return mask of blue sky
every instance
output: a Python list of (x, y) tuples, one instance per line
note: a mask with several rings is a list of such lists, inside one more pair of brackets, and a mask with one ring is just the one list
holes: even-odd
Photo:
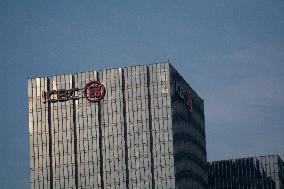
[(1, 88), (0, 97), (2, 101), (0, 108), (1, 125), (0, 140), (0, 187), (6, 189), (29, 188), (29, 163), (27, 103), (27, 77), (32, 76), (44, 76), (62, 73), (101, 69), (107, 67), (116, 67), (140, 64), (146, 64), (166, 60), (170, 61), (205, 101), (206, 128), (208, 159), (213, 160), (269, 154), (280, 154), (284, 160), (284, 12), (284, 0), (240, 0), (236, 1), (220, 0), (192, 0), (112, 1), (66, 1), (0, 0), (0, 74)]

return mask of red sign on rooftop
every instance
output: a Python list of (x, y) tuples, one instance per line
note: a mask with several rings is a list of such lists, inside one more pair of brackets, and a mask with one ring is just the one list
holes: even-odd
[(105, 88), (103, 84), (101, 82), (97, 81), (92, 81), (88, 83), (87, 83), (84, 89), (84, 94), (87, 100), (91, 102), (98, 102), (103, 99), (103, 98), (105, 94)]

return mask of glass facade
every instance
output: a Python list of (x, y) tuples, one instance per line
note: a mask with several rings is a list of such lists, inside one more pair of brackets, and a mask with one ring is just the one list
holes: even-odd
[(232, 160), (215, 161), (215, 162), (208, 163), (209, 185), (209, 189), (233, 189), (237, 188), (252, 189), (283, 189), (283, 171), (281, 174), (281, 169), (283, 169), (283, 162), (279, 156), (275, 155), (270, 155), (266, 156), (262, 156), (258, 158), (254, 157), (244, 158)]
[[(167, 61), (155, 64), (134, 66), (122, 68), (104, 69), (100, 71), (92, 71), (46, 77), (31, 78), (28, 82), (29, 112), (30, 158), (31, 180), (31, 188), (53, 189), (102, 188), (140, 189), (153, 188), (169, 189), (182, 188), (203, 189), (207, 188), (206, 155), (204, 114), (203, 101)], [(86, 97), (86, 84), (92, 81), (98, 81), (103, 84), (106, 92), (100, 102), (90, 102)]]
[[(205, 136), (204, 102), (179, 74), (172, 66), (171, 70), (171, 74), (172, 113), (173, 142), (174, 152), (175, 172), (176, 188), (203, 189), (207, 188), (208, 184), (207, 163), (206, 143)], [(182, 95), (179, 94), (182, 89)]]
[(277, 155), (268, 155), (266, 156), (261, 156), (260, 155), (259, 160), (262, 166), (268, 177), (272, 178), (275, 181), (276, 189), (284, 189), (284, 163), (282, 159)]

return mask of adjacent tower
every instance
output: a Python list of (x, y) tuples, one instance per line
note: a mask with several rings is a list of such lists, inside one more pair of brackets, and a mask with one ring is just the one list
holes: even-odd
[(284, 189), (284, 162), (280, 157), (279, 155), (264, 155), (266, 156), (261, 156), (260, 155), (259, 160), (262, 166), (268, 177), (272, 178), (275, 183), (276, 187), (276, 189)]
[(264, 156), (256, 157), (251, 157), (236, 159), (217, 161), (215, 161), (208, 163), (209, 175), (209, 189), (228, 189), (235, 188), (258, 189), (284, 189), (284, 164), (281, 158), (277, 155), (268, 155)]
[(68, 188), (72, 189), (83, 188), (101, 188), (142, 189), (147, 188), (164, 189), (184, 188), (203, 189), (207, 188), (206, 149), (204, 115), (204, 105), (203, 101), (178, 73), (168, 61), (155, 64), (133, 66), (121, 68), (104, 69), (100, 71), (92, 71), (46, 77), (31, 78), (28, 82), (29, 112), (30, 158), (31, 180), (31, 188), (55, 189)]

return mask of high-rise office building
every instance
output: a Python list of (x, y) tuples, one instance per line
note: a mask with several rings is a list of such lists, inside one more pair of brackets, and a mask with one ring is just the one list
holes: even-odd
[(254, 157), (242, 158), (233, 160), (229, 160), (215, 161), (208, 163), (209, 189), (232, 189), (236, 188), (255, 189), (283, 189), (284, 177), (284, 166), (283, 162), (279, 156), (275, 155), (268, 155), (266, 156), (261, 156), (258, 158)]
[(265, 156), (261, 156), (260, 155), (259, 160), (262, 166), (268, 177), (272, 178), (274, 180), (276, 187), (276, 189), (284, 189), (284, 163), (282, 159), (281, 159), (279, 155), (267, 155)]
[(165, 189), (183, 188), (202, 189), (207, 188), (207, 166), (205, 137), (204, 108), (203, 101), (178, 73), (168, 61), (155, 64), (134, 66), (76, 73), (34, 78), (28, 80), (29, 111), (30, 159), (31, 181), (31, 188), (40, 189), (64, 189), (91, 188), (142, 189), (146, 188)]

